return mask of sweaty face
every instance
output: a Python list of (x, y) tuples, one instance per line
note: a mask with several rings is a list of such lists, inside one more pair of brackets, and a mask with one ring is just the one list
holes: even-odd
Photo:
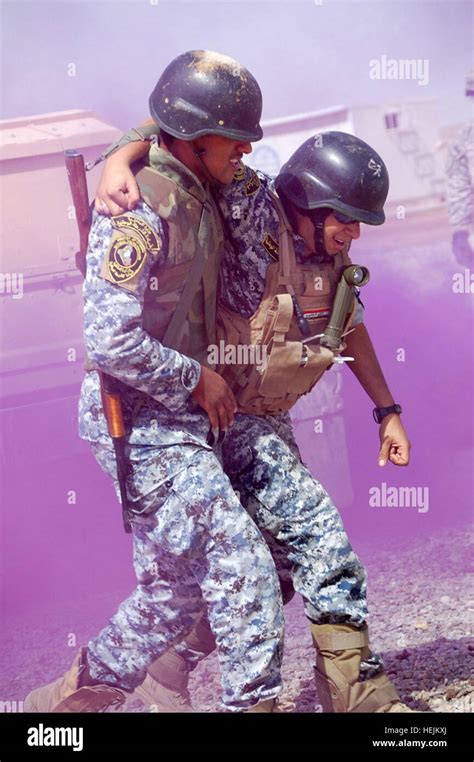
[(360, 222), (354, 222), (347, 224), (339, 222), (331, 213), (326, 219), (324, 223), (324, 245), (328, 254), (335, 255), (340, 251), (344, 244), (360, 237)]
[(233, 181), (234, 175), (239, 168), (239, 162), (243, 155), (251, 153), (252, 147), (249, 142), (236, 141), (222, 136), (214, 135), (208, 135), (202, 137), (199, 141), (199, 148), (206, 150), (202, 157), (208, 170), (214, 178), (223, 184), (227, 185)]

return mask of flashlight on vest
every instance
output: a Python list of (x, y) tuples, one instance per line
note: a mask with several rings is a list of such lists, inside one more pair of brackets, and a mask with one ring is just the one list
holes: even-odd
[(348, 313), (352, 310), (353, 304), (355, 297), (353, 288), (365, 286), (368, 282), (370, 277), (369, 271), (366, 267), (357, 265), (350, 265), (344, 269), (338, 284), (330, 318), (325, 330), (320, 340), (320, 344), (332, 350), (338, 350), (340, 346), (342, 333), (346, 322)]
[(293, 302), (293, 309), (297, 324), (300, 331), (302, 335), (306, 337), (310, 336), (311, 332), (311, 328), (298, 302), (296, 295), (292, 293), (291, 297)]

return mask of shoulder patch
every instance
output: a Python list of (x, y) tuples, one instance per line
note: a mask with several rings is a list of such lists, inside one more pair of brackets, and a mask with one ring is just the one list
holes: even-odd
[(149, 255), (157, 254), (161, 249), (161, 239), (149, 224), (134, 214), (127, 213), (112, 218), (112, 223), (114, 230), (110, 245), (101, 268), (101, 276), (116, 285), (122, 285), (129, 290), (136, 290), (139, 274)]
[(271, 234), (267, 232), (261, 242), (269, 254), (277, 261), (279, 257), (279, 245), (277, 241), (273, 238)]
[(261, 184), (258, 176), (256, 172), (252, 172), (251, 177), (247, 181), (244, 186), (244, 191), (246, 196), (249, 196), (255, 193), (259, 188)]

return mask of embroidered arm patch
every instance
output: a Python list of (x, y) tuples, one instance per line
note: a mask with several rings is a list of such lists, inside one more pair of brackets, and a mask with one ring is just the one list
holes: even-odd
[(130, 291), (136, 291), (140, 273), (146, 261), (149, 256), (156, 257), (162, 246), (161, 238), (146, 221), (133, 214), (126, 213), (112, 218), (112, 224), (114, 229), (109, 248), (103, 262), (100, 274), (103, 278)]

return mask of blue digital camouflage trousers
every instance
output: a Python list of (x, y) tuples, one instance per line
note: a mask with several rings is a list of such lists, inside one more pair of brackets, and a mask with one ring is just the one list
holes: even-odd
[[(128, 490), (133, 501), (132, 508), (143, 513), (133, 520), (134, 565), (139, 585), (100, 633), (88, 643), (88, 661), (92, 678), (132, 691), (144, 679), (147, 667), (168, 648), (185, 637), (201, 614), (205, 605), (218, 649), (223, 690), (223, 703), (229, 710), (238, 710), (279, 694), (281, 687), (280, 671), (283, 639), (283, 616), (280, 590), (274, 564), (261, 534), (240, 503), (215, 454), (211, 451), (190, 444), (170, 447), (136, 446), (129, 448), (131, 467)], [(104, 470), (116, 481), (115, 461), (112, 449), (107, 444), (93, 444), (93, 451)], [(177, 457), (182, 466), (157, 488), (163, 469), (162, 458)]]
[[(367, 577), (363, 566), (350, 544), (337, 508), (323, 486), (311, 474), (302, 462), (294, 436), (289, 414), (274, 416), (259, 416), (238, 414), (233, 425), (227, 433), (222, 446), (223, 466), (242, 502), (254, 520), (268, 544), (275, 561), (285, 598), (291, 585), (302, 596), (307, 617), (316, 624), (349, 623), (359, 626), (367, 621)], [(372, 654), (360, 664), (360, 680), (370, 678), (384, 668), (382, 658), (377, 654)], [(207, 653), (191, 649), (184, 642), (174, 647), (192, 669)]]
[(311, 474), (301, 461), (299, 450), (295, 441), (289, 415), (261, 416), (239, 414), (223, 441), (222, 454), (224, 468), (240, 498), (262, 532), (274, 539), (291, 565), (291, 574), (294, 590), (302, 595), (307, 617), (318, 624), (349, 622), (361, 626), (368, 616), (366, 601), (367, 580), (365, 570), (350, 544), (337, 508), (323, 486)]

